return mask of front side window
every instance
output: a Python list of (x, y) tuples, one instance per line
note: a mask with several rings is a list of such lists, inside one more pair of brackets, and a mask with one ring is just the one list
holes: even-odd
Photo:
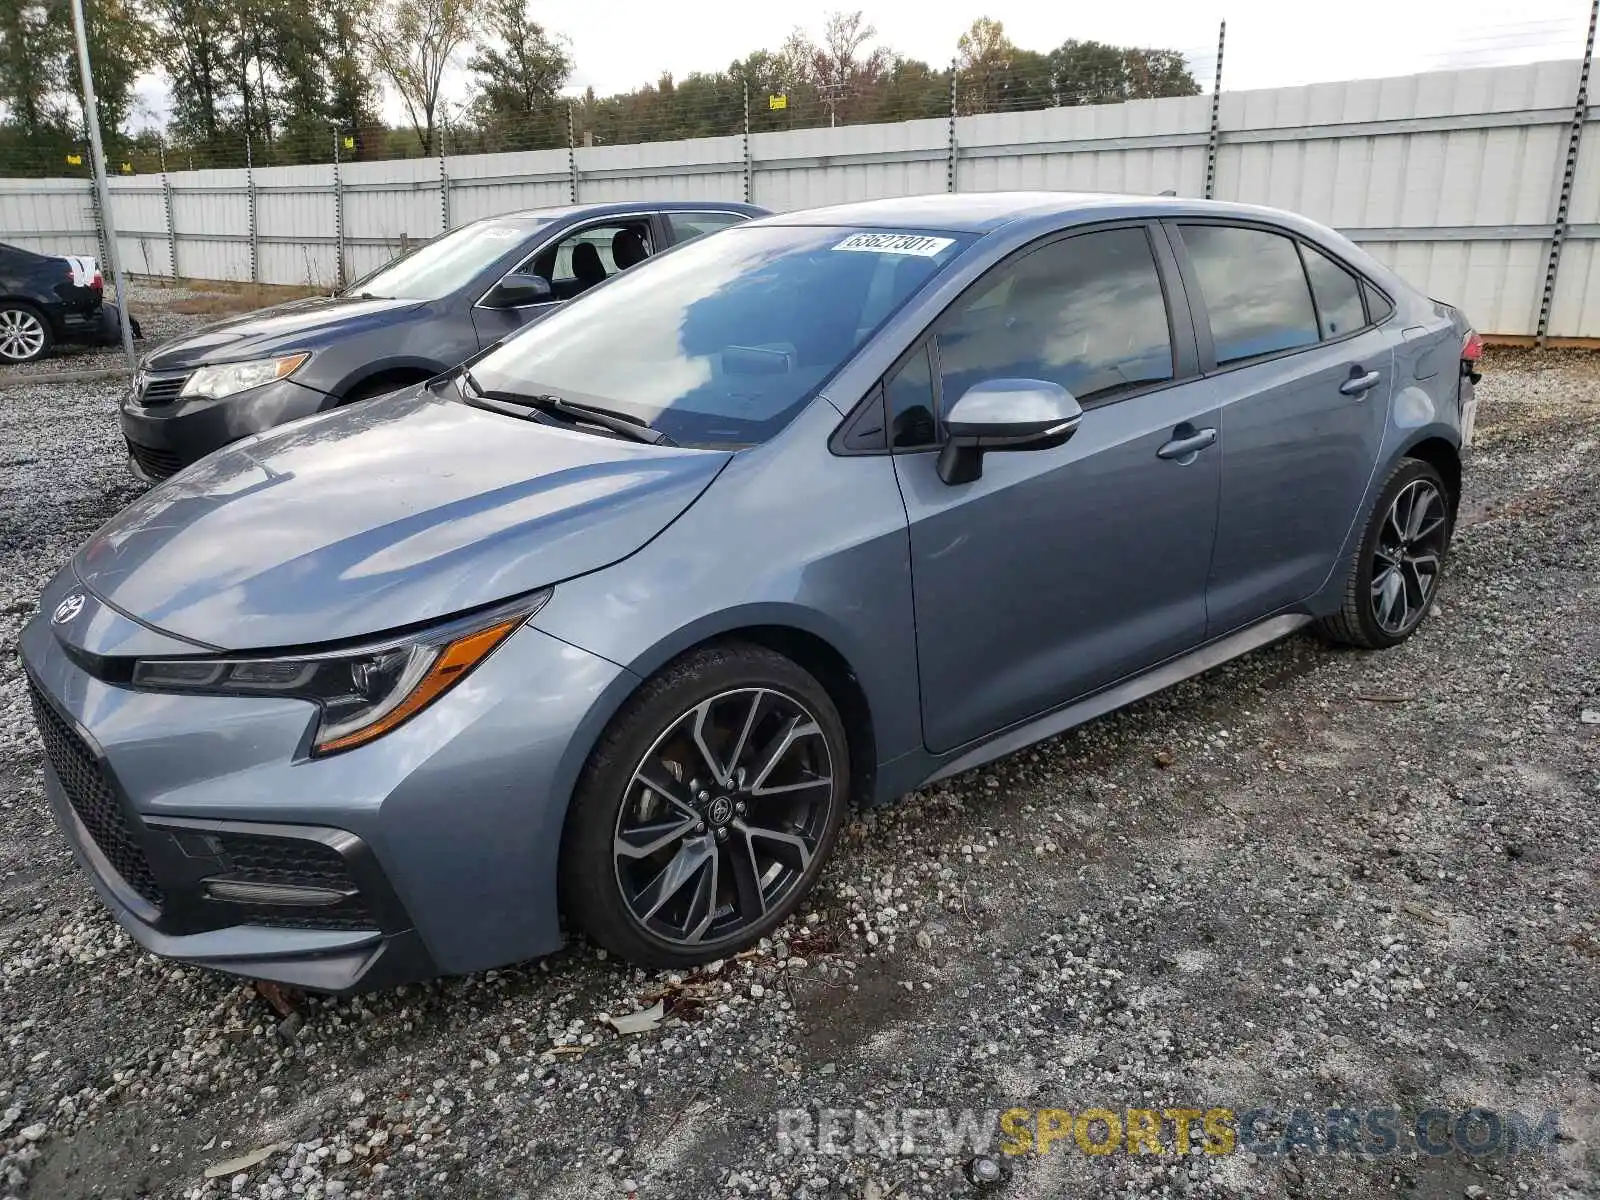
[(1367, 323), (1359, 284), (1351, 273), (1308, 244), (1302, 243), (1301, 250), (1317, 308), (1323, 338), (1336, 338), (1360, 329)]
[(933, 381), (929, 360), (929, 345), (925, 343), (886, 379), (884, 391), (890, 422), (890, 445), (896, 449), (907, 449), (936, 444), (938, 436), (934, 413)]
[(542, 225), (548, 223), (548, 218), (519, 218), (515, 220), (498, 219), (475, 222), (437, 237), (414, 251), (353, 284), (346, 294), (435, 301), (455, 292), (531, 236)]
[(641, 219), (608, 223), (586, 227), (562, 238), (536, 255), (528, 266), (531, 273), (542, 276), (550, 282), (555, 300), (570, 299), (615, 274), (642, 261), (652, 253), (649, 221)]
[(694, 239), (744, 222), (747, 218), (740, 214), (713, 212), (678, 212), (666, 214), (672, 234), (674, 244), (681, 244)]
[(1087, 233), (1054, 242), (993, 270), (942, 317), (936, 333), (942, 404), (946, 411), (973, 385), (997, 378), (1028, 378), (1056, 382), (1084, 403), (1173, 378), (1172, 340), (1159, 272), (1144, 228), (1128, 228)]
[(951, 262), (972, 239), (967, 235), (762, 225), (740, 227), (686, 244), (636, 275), (630, 271), (596, 293), (513, 336), (471, 368), (483, 389), (514, 394), (548, 394), (637, 416), (682, 445), (743, 445), (764, 441), (779, 431), (905, 300)]
[(1318, 343), (1319, 331), (1306, 276), (1295, 243), (1285, 236), (1251, 228), (1205, 225), (1183, 225), (1180, 232), (1196, 275), (1209, 317), (1217, 363), (1221, 365)]

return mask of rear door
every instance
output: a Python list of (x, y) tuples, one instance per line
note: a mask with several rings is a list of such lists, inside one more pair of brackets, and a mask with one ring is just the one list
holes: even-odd
[(1205, 384), (1221, 408), (1222, 480), (1216, 543), (1207, 593), (1208, 636), (1217, 636), (1313, 595), (1334, 569), (1376, 464), (1390, 404), (1394, 353), (1389, 332), (1373, 321), (1358, 276), (1329, 254), (1274, 227), (1218, 222), (1172, 222), (1168, 229), (1191, 296)]

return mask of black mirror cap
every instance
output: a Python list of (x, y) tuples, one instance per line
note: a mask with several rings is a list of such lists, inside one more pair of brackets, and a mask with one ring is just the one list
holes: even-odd
[(486, 306), (504, 308), (549, 302), (555, 298), (550, 281), (536, 274), (514, 273), (503, 278), (483, 301)]

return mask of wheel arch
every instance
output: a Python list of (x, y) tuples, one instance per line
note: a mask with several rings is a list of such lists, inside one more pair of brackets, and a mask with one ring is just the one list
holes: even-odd
[(750, 611), (736, 610), (708, 623), (702, 621), (655, 644), (626, 665), (635, 682), (625, 695), (607, 698), (611, 707), (599, 729), (604, 729), (639, 688), (675, 662), (709, 646), (743, 641), (785, 656), (816, 678), (838, 709), (848, 740), (853, 798), (859, 807), (873, 804), (877, 780), (878, 748), (873, 704), (867, 688), (845, 648), (845, 640), (809, 616), (809, 611), (783, 606), (760, 606)]
[(1401, 456), (1420, 460), (1434, 467), (1439, 473), (1449, 489), (1452, 523), (1459, 508), (1463, 478), (1462, 463), (1458, 446), (1440, 434), (1432, 434), (1414, 441), (1402, 450)]
[(378, 394), (392, 383), (394, 390), (426, 381), (446, 369), (435, 364), (419, 360), (409, 360), (401, 363), (386, 363), (375, 369), (356, 373), (342, 381), (334, 392), (340, 403), (364, 395)]

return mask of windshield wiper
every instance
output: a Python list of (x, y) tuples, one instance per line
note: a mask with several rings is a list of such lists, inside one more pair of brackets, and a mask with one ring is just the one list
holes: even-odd
[(670, 446), (675, 444), (665, 433), (630, 417), (607, 410), (570, 401), (551, 394), (522, 394), (487, 390), (478, 382), (469, 369), (462, 369), (461, 380), (469, 403), (518, 417), (526, 417), (528, 410), (572, 424), (584, 424), (603, 429), (629, 440), (654, 445)]

